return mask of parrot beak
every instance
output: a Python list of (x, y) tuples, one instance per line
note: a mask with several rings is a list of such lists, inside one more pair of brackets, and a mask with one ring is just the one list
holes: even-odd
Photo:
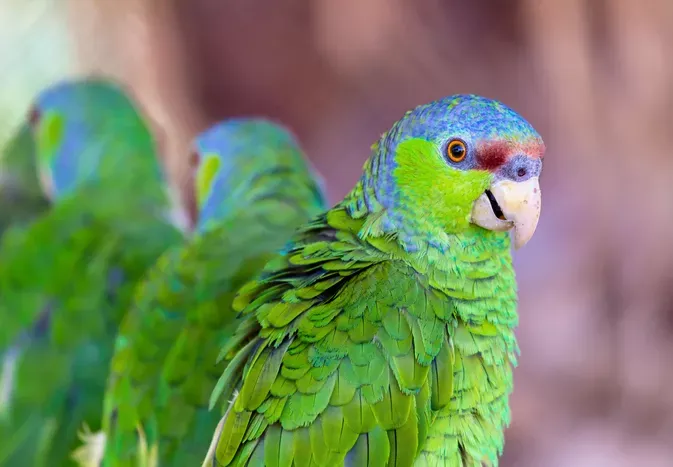
[(53, 181), (51, 174), (44, 170), (38, 170), (38, 176), (42, 189), (46, 196), (50, 201), (54, 201), (55, 195), (55, 189)]
[(179, 230), (184, 233), (188, 232), (192, 225), (187, 213), (176, 190), (172, 186), (168, 186), (166, 190), (166, 195), (170, 202), (170, 206), (165, 214), (165, 218)]
[(536, 229), (541, 210), (541, 193), (538, 177), (532, 177), (524, 182), (517, 182), (509, 180), (503, 180), (495, 183), (478, 198), (473, 207), (471, 219), (472, 223), (492, 231), (506, 231), (513, 228), (514, 248), (518, 249), (525, 245), (532, 237)]

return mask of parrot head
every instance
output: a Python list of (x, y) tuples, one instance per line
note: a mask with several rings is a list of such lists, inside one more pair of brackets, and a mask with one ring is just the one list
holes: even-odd
[(55, 201), (69, 195), (84, 185), (96, 185), (105, 186), (111, 194), (122, 191), (133, 192), (138, 200), (142, 199), (167, 211), (166, 215), (180, 228), (184, 228), (179, 200), (169, 185), (158, 157), (156, 143), (147, 120), (122, 86), (102, 77), (88, 77), (82, 79), (62, 81), (47, 88), (38, 94), (29, 113), (29, 122), (35, 143), (38, 173), (42, 187), (48, 197)]
[(292, 133), (284, 127), (263, 118), (242, 117), (229, 119), (214, 125), (195, 138), (191, 160), (194, 187), (192, 208), (196, 214), (196, 229), (201, 231), (231, 214), (234, 210), (245, 209), (245, 205), (258, 202), (264, 196), (283, 196), (283, 190), (308, 189), (312, 191), (310, 198), (322, 207), (325, 198), (321, 179), (305, 157)]
[(157, 158), (154, 140), (146, 121), (122, 87), (106, 79), (94, 77), (60, 82), (44, 90), (38, 95), (30, 112), (29, 119), (35, 140), (40, 178), (48, 195), (54, 198), (64, 196), (85, 183), (99, 181), (109, 175), (121, 178), (125, 175), (140, 170), (140, 175), (163, 183), (163, 174)]
[(477, 227), (494, 231), (512, 231), (515, 249), (528, 243), (536, 228), (541, 211), (541, 195), (539, 181), (545, 147), (540, 136), (527, 121), (502, 103), (475, 95), (454, 95), (411, 110), (386, 133), (374, 147), (378, 156), (370, 160), (369, 179), (364, 182), (375, 194), (379, 203), (390, 212), (386, 222), (397, 231), (425, 232), (435, 239), (439, 231), (447, 234), (458, 233)]

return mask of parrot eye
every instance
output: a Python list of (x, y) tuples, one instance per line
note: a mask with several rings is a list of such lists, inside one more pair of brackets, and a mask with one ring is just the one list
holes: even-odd
[(191, 168), (194, 169), (199, 166), (199, 154), (195, 151), (193, 151), (190, 155), (189, 159), (189, 163)]
[(454, 139), (448, 144), (447, 149), (447, 153), (448, 157), (451, 161), (456, 163), (460, 162), (464, 160), (467, 154), (467, 149), (465, 144), (462, 140)]
[(37, 125), (40, 119), (41, 114), (38, 108), (34, 106), (33, 106), (30, 111), (28, 117), (28, 118), (30, 125), (35, 126)]

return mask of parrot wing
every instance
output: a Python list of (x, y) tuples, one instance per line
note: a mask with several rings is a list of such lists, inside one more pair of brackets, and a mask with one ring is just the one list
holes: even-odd
[(221, 352), (227, 365), (212, 396), (212, 402), (221, 399), (226, 410), (204, 465), (249, 465), (290, 466), (294, 460), (305, 465), (342, 465), (348, 457), (348, 465), (411, 465), (420, 450), (419, 441), (426, 438), (433, 412), (447, 405), (452, 397), (453, 362), (449, 324), (451, 320), (451, 304), (406, 263), (394, 259), (396, 244), (383, 238), (362, 241), (358, 236), (364, 221), (351, 219), (344, 210), (335, 208), (300, 231), (286, 251), (267, 265), (260, 279), (242, 288), (234, 306), (242, 310), (245, 320)]
[[(198, 465), (202, 458), (220, 416), (209, 411), (208, 399), (222, 370), (215, 362), (221, 345), (232, 336), (237, 326), (236, 314), (231, 307), (235, 291), (254, 276), (300, 225), (326, 208), (318, 176), (311, 169), (295, 139), (285, 128), (258, 117), (222, 121), (195, 138), (192, 159), (195, 163), (195, 199), (198, 218), (190, 244), (165, 253), (138, 290), (135, 301), (123, 323), (116, 346), (104, 407), (103, 433), (91, 437), (78, 453), (81, 465), (131, 466), (136, 464), (169, 466)], [(101, 442), (105, 444), (102, 452), (98, 447)]]
[[(159, 457), (162, 465), (193, 465), (201, 461), (220, 416), (208, 408), (209, 397), (223, 369), (223, 365), (214, 365), (221, 345), (233, 335), (238, 323), (231, 306), (236, 290), (256, 274), (299, 225), (325, 206), (319, 203), (312, 209), (298, 209), (275, 198), (265, 198), (232, 215), (230, 220), (196, 238), (190, 245), (169, 252), (162, 257), (139, 289), (134, 305), (123, 323), (117, 343), (105, 405), (106, 465), (133, 465), (140, 452)], [(143, 442), (148, 444), (147, 449), (140, 449)]]

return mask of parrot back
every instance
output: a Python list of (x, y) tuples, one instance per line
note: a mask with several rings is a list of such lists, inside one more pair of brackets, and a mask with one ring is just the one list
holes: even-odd
[(0, 340), (0, 352), (2, 367), (0, 414), (0, 466), (20, 467), (74, 465), (69, 457), (83, 423), (96, 430), (100, 425), (100, 409), (113, 346), (120, 321), (132, 298), (135, 285), (160, 254), (182, 239), (181, 233), (166, 221), (135, 209), (131, 199), (119, 200), (126, 208), (124, 220), (108, 217), (109, 211), (90, 209), (100, 204), (84, 190), (85, 202), (77, 195), (60, 204), (25, 229), (10, 232), (0, 248), (0, 320), (3, 324)]
[[(253, 183), (244, 191), (233, 190), (223, 201), (228, 216), (201, 233), (187, 246), (165, 254), (139, 289), (134, 306), (124, 320), (117, 342), (105, 404), (104, 429), (105, 451), (102, 463), (105, 467), (134, 466), (140, 457), (140, 464), (168, 466), (199, 465), (208, 446), (210, 435), (218, 423), (219, 415), (209, 410), (209, 398), (223, 368), (216, 363), (220, 348), (233, 334), (239, 323), (231, 305), (237, 289), (253, 277), (286, 241), (298, 226), (325, 209), (325, 199), (315, 179), (306, 177), (306, 171), (278, 171), (268, 167), (252, 175)], [(96, 436), (79, 451), (81, 465), (100, 465), (95, 451)], [(234, 196), (237, 192), (243, 201), (236, 206)]]

